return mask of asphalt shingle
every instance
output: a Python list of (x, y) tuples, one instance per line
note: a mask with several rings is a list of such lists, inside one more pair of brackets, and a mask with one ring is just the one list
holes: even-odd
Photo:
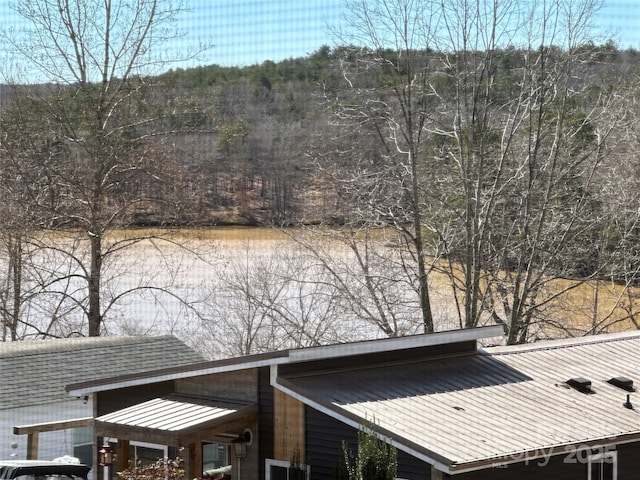
[(59, 339), (13, 342), (0, 342), (0, 410), (35, 405), (41, 405), (70, 400), (64, 388), (68, 384), (111, 377), (116, 373), (124, 375), (201, 362), (205, 359), (174, 336), (151, 337), (139, 336), (137, 337), (100, 337)]

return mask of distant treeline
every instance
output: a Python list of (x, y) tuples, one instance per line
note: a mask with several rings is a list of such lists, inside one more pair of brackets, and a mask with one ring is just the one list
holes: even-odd
[[(336, 113), (335, 103), (346, 82), (341, 66), (346, 62), (357, 63), (358, 57), (381, 56), (397, 67), (397, 74), (402, 76), (402, 61), (393, 50), (374, 52), (355, 46), (331, 47), (323, 46), (308, 56), (242, 67), (225, 67), (217, 65), (171, 70), (156, 77), (140, 79), (144, 84), (144, 114), (168, 119), (162, 125), (162, 154), (173, 160), (179, 169), (169, 185), (150, 179), (145, 187), (137, 183), (136, 188), (147, 189), (146, 201), (137, 203), (127, 220), (132, 225), (213, 225), (231, 224), (248, 225), (293, 224), (297, 222), (342, 221), (335, 213), (338, 187), (321, 169), (321, 160), (341, 147), (341, 142), (358, 143), (374, 158), (381, 156), (371, 138), (355, 136), (340, 138), (333, 121)], [(590, 59), (581, 65), (582, 73), (576, 71), (576, 77), (600, 78), (581, 97), (584, 102), (597, 102), (597, 91), (625, 76), (630, 79), (640, 68), (640, 52), (634, 49), (620, 50), (612, 41), (601, 45), (589, 44), (574, 53)], [(495, 61), (490, 72), (495, 102), (501, 102), (516, 94), (520, 73), (527, 60), (524, 50), (509, 47), (494, 52)], [(413, 55), (431, 74), (439, 92), (455, 96), (455, 72), (444, 67), (443, 57), (455, 57), (455, 53), (420, 51)], [(370, 69), (358, 88), (383, 90), (393, 88), (395, 80), (387, 70)], [(10, 112), (17, 96), (25, 93), (26, 87), (4, 85), (0, 90), (2, 112)], [(42, 95), (55, 90), (55, 85), (28, 86), (29, 91)], [(66, 87), (72, 97), (75, 88), (71, 85)], [(552, 56), (555, 47), (546, 47)]]
[[(260, 225), (326, 220), (334, 214), (336, 184), (327, 184), (326, 176), (318, 175), (318, 160), (340, 146), (332, 125), (335, 100), (346, 83), (340, 64), (360, 56), (374, 55), (366, 49), (350, 46), (332, 48), (324, 46), (308, 56), (243, 67), (225, 67), (214, 65), (168, 71), (153, 80), (158, 92), (169, 91), (189, 105), (183, 123), (191, 128), (189, 133), (177, 135), (174, 144), (176, 158), (189, 169), (180, 188), (186, 191), (180, 217), (172, 218), (175, 223), (234, 224)], [(632, 49), (619, 50), (612, 41), (601, 45), (585, 45), (578, 54), (590, 59), (579, 67), (590, 74), (575, 73), (577, 77), (600, 78), (583, 96), (585, 102), (597, 101), (597, 91), (611, 82), (618, 82), (621, 76), (636, 74), (640, 65), (640, 52)], [(520, 72), (528, 58), (524, 51), (516, 47), (496, 51), (491, 73), (496, 103), (516, 95)], [(445, 53), (429, 51), (415, 53), (431, 71), (439, 91), (455, 95), (454, 72), (443, 69), (441, 60)], [(368, 83), (361, 88), (391, 88), (394, 82), (387, 72), (373, 70), (367, 75)], [(350, 138), (349, 142), (362, 142), (362, 149), (372, 149), (371, 156), (378, 155), (367, 138)], [(154, 211), (139, 212), (139, 223), (154, 223)], [(385, 51), (389, 64), (402, 65), (394, 51)]]

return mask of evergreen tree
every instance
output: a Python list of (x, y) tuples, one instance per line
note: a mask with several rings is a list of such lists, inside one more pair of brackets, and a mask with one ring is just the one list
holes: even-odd
[(368, 422), (359, 430), (358, 435), (357, 455), (355, 457), (347, 443), (343, 441), (343, 459), (338, 465), (335, 476), (337, 480), (392, 480), (396, 477), (397, 467), (397, 450), (391, 443), (380, 438), (374, 424)]

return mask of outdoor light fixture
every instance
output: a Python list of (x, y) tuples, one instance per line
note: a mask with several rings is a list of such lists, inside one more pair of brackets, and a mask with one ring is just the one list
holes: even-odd
[(105, 441), (102, 447), (99, 451), (99, 462), (100, 466), (106, 467), (110, 467), (113, 463), (113, 451), (109, 444)]
[(252, 438), (251, 431), (247, 428), (244, 432), (231, 442), (234, 447), (235, 458), (245, 458), (247, 455), (247, 445), (251, 443)]

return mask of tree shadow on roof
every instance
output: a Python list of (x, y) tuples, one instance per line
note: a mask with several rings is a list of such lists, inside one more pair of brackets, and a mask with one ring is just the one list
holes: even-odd
[(489, 355), (479, 353), (477, 354), (392, 365), (377, 365), (369, 368), (347, 369), (319, 374), (288, 378), (293, 384), (324, 398), (332, 398), (339, 401), (338, 397), (346, 399), (350, 402), (375, 401), (416, 396), (436, 394), (531, 381), (531, 377)]

